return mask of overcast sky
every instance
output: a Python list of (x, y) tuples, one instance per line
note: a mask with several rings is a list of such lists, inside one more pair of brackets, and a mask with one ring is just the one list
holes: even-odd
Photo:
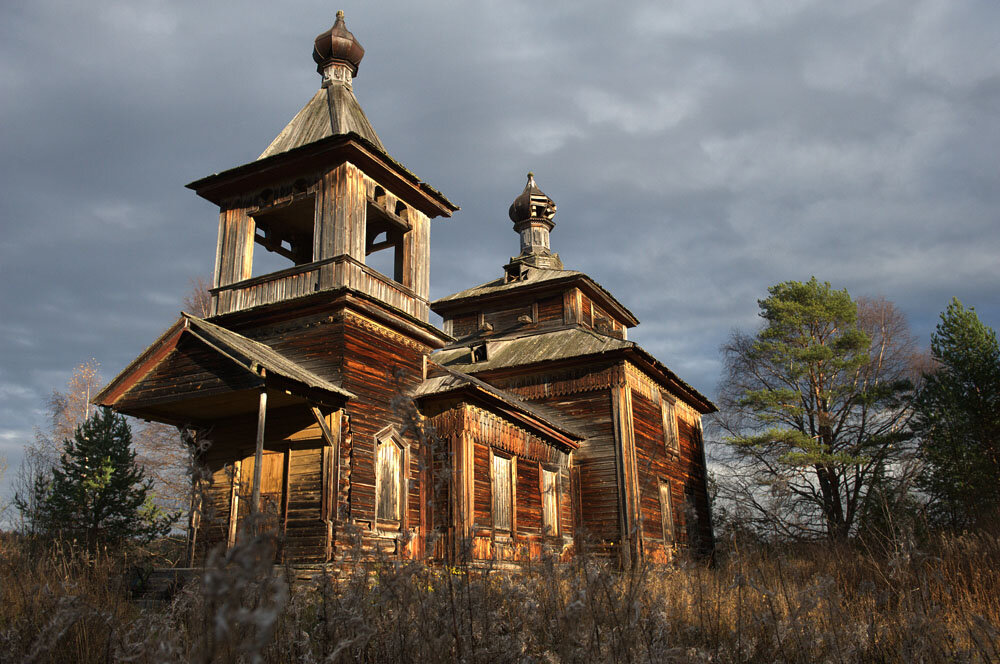
[(6, 0), (0, 9), (0, 451), (12, 468), (0, 485), (0, 503), (34, 426), (44, 425), (46, 395), (64, 386), (74, 366), (94, 357), (110, 379), (174, 321), (191, 278), (211, 274), (218, 210), (182, 186), (192, 180), (253, 160), (320, 86), (311, 55), (312, 41), (344, 8), (348, 26), (367, 50), (354, 91), (389, 153), (463, 208), (452, 219), (433, 222), (431, 290), (432, 299), (490, 280), (519, 246), (506, 212), (530, 169), (559, 207), (551, 242), (568, 268), (582, 270), (613, 292), (642, 322), (633, 337), (704, 394), (714, 395), (720, 369), (718, 347), (734, 329), (756, 326), (757, 302), (775, 282), (816, 276), (856, 295), (883, 295), (901, 307), (924, 345), (950, 297), (957, 296), (995, 328), (1000, 322), (1000, 4), (993, 0), (817, 2), (695, 0), (651, 3), (529, 2), (320, 2), (276, 3)]

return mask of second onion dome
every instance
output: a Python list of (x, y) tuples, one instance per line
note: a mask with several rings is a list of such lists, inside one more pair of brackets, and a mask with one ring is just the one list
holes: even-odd
[(555, 224), (552, 219), (556, 211), (556, 203), (541, 191), (535, 182), (533, 172), (527, 174), (527, 184), (519, 196), (514, 200), (509, 209), (509, 215), (514, 224), (514, 230), (520, 234), (520, 255), (511, 259), (510, 263), (505, 268), (509, 277), (524, 275), (524, 266), (542, 269), (564, 269), (559, 256), (551, 251), (549, 235)]

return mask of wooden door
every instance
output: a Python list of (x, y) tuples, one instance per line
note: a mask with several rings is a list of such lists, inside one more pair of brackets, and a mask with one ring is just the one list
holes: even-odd
[[(273, 534), (279, 541), (284, 529), (285, 505), (285, 451), (264, 451), (262, 458), (259, 512), (261, 516), (258, 532)], [(241, 522), (251, 513), (251, 509), (255, 460), (254, 454), (250, 454), (242, 460), (240, 465), (239, 488), (239, 507), (238, 516)]]

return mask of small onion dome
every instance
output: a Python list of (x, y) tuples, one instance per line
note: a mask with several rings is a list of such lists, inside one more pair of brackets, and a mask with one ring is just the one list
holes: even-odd
[(532, 220), (543, 220), (551, 222), (556, 210), (556, 204), (537, 187), (532, 173), (528, 172), (527, 177), (527, 183), (521, 194), (514, 200), (509, 209), (509, 216), (515, 224)]
[(326, 66), (335, 63), (342, 63), (349, 66), (353, 77), (357, 75), (358, 67), (364, 55), (365, 50), (350, 31), (346, 28), (343, 11), (337, 11), (335, 24), (328, 30), (316, 37), (314, 45), (313, 58), (318, 66), (318, 70), (321, 74)]

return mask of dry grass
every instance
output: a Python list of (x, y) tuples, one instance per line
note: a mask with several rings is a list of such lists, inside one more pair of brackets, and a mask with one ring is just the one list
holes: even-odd
[(259, 540), (214, 556), (202, 580), (184, 587), (159, 608), (142, 609), (129, 598), (125, 561), (104, 557), (87, 561), (66, 547), (43, 547), (6, 535), (0, 541), (0, 652), (9, 653), (5, 661), (56, 662), (349, 662), (592, 662), (793, 662), (1000, 661), (1000, 539), (994, 536), (944, 537), (926, 550), (884, 558), (851, 549), (735, 547), (713, 567), (693, 561), (668, 569), (647, 569), (621, 575), (598, 561), (584, 560), (564, 567), (543, 563), (515, 574), (487, 569), (431, 568), (421, 564), (383, 561), (347, 566), (307, 582), (267, 564), (269, 543)]

